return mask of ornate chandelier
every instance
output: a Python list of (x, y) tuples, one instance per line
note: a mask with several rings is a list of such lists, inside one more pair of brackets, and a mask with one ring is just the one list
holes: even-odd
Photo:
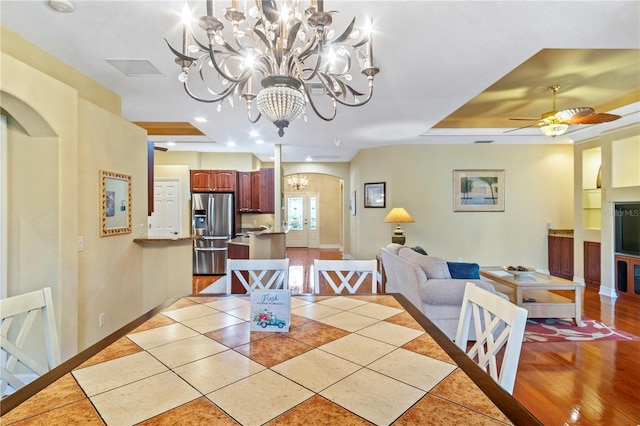
[(288, 177), (287, 182), (290, 188), (290, 189), (295, 190), (299, 190), (297, 191), (303, 190), (307, 187), (309, 182), (307, 177), (303, 175), (292, 175)]
[[(176, 50), (165, 40), (176, 57), (176, 62), (182, 69), (179, 79), (188, 95), (197, 101), (218, 104), (218, 111), (226, 98), (232, 107), (234, 97), (246, 100), (248, 121), (255, 123), (264, 115), (275, 124), (281, 137), (290, 123), (306, 113), (307, 103), (322, 120), (330, 121), (335, 118), (338, 104), (355, 107), (368, 103), (373, 93), (373, 80), (379, 69), (373, 66), (373, 52), (370, 19), (366, 31), (355, 29), (355, 17), (339, 36), (330, 28), (335, 11), (324, 12), (323, 0), (312, 0), (308, 7), (302, 11), (300, 0), (258, 0), (246, 11), (249, 2), (243, 2), (245, 11), (239, 9), (236, 0), (231, 0), (231, 7), (223, 8), (223, 17), (231, 26), (226, 30), (222, 20), (215, 16), (214, 0), (206, 0), (206, 16), (199, 17), (198, 24), (208, 37), (206, 43), (199, 42), (191, 30), (191, 13), (186, 0), (183, 9), (182, 52)], [(360, 64), (360, 72), (369, 83), (366, 94), (352, 88), (351, 67)], [(328, 113), (322, 113), (312, 99), (312, 91), (320, 90), (331, 102)], [(256, 99), (258, 115), (252, 117), (252, 105)], [(256, 94), (253, 87), (257, 81), (262, 87)]]

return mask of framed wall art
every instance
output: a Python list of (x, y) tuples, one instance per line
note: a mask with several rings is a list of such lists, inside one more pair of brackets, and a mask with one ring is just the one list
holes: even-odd
[(131, 176), (100, 170), (100, 222), (101, 220), (100, 233), (100, 237), (120, 234), (131, 233)]
[(453, 186), (454, 208), (454, 212), (501, 212), (505, 210), (504, 188), (505, 184), (505, 174), (504, 170), (453, 170)]
[(364, 183), (364, 208), (385, 208), (385, 182), (379, 182), (375, 183)]

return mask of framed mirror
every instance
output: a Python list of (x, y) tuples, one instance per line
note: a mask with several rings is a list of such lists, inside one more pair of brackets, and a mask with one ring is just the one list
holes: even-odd
[(100, 210), (101, 220), (100, 237), (120, 234), (131, 233), (131, 176), (100, 170), (100, 186), (101, 190), (100, 201), (101, 205)]

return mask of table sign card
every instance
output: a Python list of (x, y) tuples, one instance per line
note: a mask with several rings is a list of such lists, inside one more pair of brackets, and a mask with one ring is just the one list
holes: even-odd
[(290, 327), (291, 307), (291, 294), (290, 290), (255, 290), (251, 292), (250, 298), (251, 316), (250, 331), (288, 332)]

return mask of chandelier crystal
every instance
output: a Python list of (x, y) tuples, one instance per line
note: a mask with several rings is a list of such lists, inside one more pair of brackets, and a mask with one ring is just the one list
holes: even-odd
[[(304, 10), (300, 0), (257, 0), (252, 8), (247, 1), (243, 11), (239, 9), (236, 0), (231, 1), (230, 7), (224, 8), (222, 15), (228, 26), (215, 15), (214, 0), (206, 0), (206, 15), (199, 18), (198, 23), (206, 36), (206, 43), (200, 42), (191, 29), (191, 13), (186, 0), (183, 9), (182, 51), (176, 50), (165, 40), (176, 57), (176, 63), (183, 69), (178, 78), (189, 96), (200, 102), (222, 104), (226, 99), (232, 107), (235, 99), (245, 99), (248, 119), (253, 124), (264, 115), (275, 124), (282, 138), (285, 127), (306, 113), (306, 105), (310, 106), (317, 116), (326, 121), (335, 119), (338, 104), (350, 107), (364, 106), (372, 98), (374, 77), (380, 70), (373, 66), (373, 45), (369, 18), (368, 28), (357, 29), (354, 17), (344, 31), (338, 34), (331, 28), (333, 16), (337, 11), (324, 11), (324, 0), (312, 0)], [(359, 65), (368, 90), (361, 92), (352, 86), (353, 75), (351, 69)], [(316, 105), (318, 92), (329, 99), (330, 107)], [(255, 99), (257, 103), (258, 115), (253, 117), (252, 106)], [(253, 89), (254, 82), (259, 82), (262, 87), (256, 94)]]
[(292, 175), (288, 177), (287, 182), (290, 189), (299, 191), (303, 190), (307, 187), (309, 182), (307, 177), (303, 175)]

